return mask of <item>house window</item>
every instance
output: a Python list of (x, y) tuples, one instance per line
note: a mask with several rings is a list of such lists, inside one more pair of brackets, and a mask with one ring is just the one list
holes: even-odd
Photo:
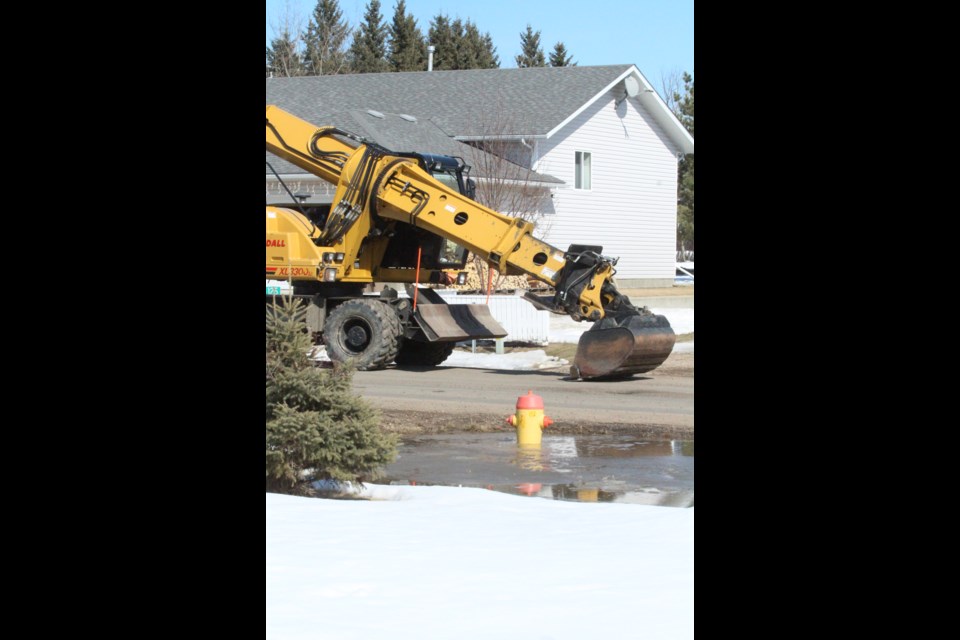
[(575, 189), (587, 190), (591, 189), (591, 152), (576, 151), (575, 154)]

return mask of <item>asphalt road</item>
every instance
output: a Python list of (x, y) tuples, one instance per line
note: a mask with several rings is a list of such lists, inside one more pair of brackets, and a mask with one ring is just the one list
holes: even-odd
[(690, 362), (689, 367), (671, 365), (671, 359), (660, 369), (627, 380), (613, 381), (574, 381), (566, 379), (567, 368), (547, 371), (507, 371), (449, 367), (400, 369), (392, 367), (383, 370), (354, 373), (353, 389), (383, 413), (387, 426), (402, 432), (448, 431), (459, 428), (467, 430), (490, 430), (504, 428), (504, 418), (514, 412), (518, 397), (531, 390), (543, 398), (545, 413), (555, 421), (554, 432), (598, 432), (606, 430), (631, 430), (646, 431), (670, 437), (692, 437), (694, 417), (694, 381), (692, 369), (692, 354), (688, 354)]

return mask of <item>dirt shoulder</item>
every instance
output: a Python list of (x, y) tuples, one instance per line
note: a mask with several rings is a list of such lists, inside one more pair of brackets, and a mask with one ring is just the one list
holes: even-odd
[[(481, 413), (452, 413), (411, 411), (391, 409), (381, 409), (381, 425), (387, 432), (402, 435), (415, 435), (466, 432), (501, 432), (513, 434), (515, 430), (504, 422), (504, 416)], [(690, 426), (650, 423), (622, 423), (566, 420), (561, 424), (549, 426), (545, 433), (564, 435), (597, 434), (629, 434), (653, 440), (694, 440), (694, 430)]]
[[(488, 409), (466, 402), (454, 409), (448, 404), (434, 402), (430, 410), (415, 410), (394, 401), (392, 402), (375, 402), (381, 415), (381, 424), (386, 431), (402, 435), (413, 435), (458, 432), (495, 432), (514, 433), (514, 429), (504, 422), (512, 406), (504, 402)], [(694, 440), (693, 416), (679, 416), (653, 411), (638, 414), (641, 418), (628, 421), (594, 418), (590, 411), (583, 410), (572, 413), (568, 411), (563, 414), (563, 418), (548, 428), (548, 433), (569, 435), (580, 434), (605, 434), (624, 433), (654, 440)], [(694, 354), (689, 352), (674, 352), (658, 369), (646, 375), (664, 381), (688, 379), (694, 377)], [(554, 373), (565, 375), (566, 371), (558, 370)], [(606, 384), (615, 385), (620, 383), (612, 382)], [(607, 391), (613, 387), (604, 387)]]

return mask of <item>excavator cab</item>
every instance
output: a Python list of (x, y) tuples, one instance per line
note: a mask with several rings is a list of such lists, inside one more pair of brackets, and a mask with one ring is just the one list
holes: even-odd
[(460, 193), (474, 200), (475, 192), (475, 182), (468, 176), (471, 169), (460, 156), (449, 156), (434, 154), (413, 153), (408, 155), (419, 160), (422, 168), (429, 172), (434, 178), (450, 187), (454, 188)]
[(418, 250), (420, 254), (421, 268), (426, 271), (435, 272), (439, 270), (461, 270), (465, 269), (468, 253), (467, 249), (452, 241), (409, 225), (397, 225), (381, 263), (386, 268), (402, 268), (416, 265)]
[[(421, 251), (421, 267), (428, 270), (461, 270), (465, 268), (469, 252), (466, 248), (452, 240), (408, 225), (399, 225), (383, 258), (383, 265), (389, 267), (401, 267), (415, 264), (417, 249)], [(433, 154), (410, 153), (398, 155), (415, 159), (422, 168), (438, 181), (447, 186), (472, 199), (475, 194), (475, 182), (467, 177), (471, 167), (460, 157)]]

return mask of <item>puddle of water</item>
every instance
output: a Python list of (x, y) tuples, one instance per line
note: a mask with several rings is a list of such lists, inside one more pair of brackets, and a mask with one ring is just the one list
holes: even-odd
[(694, 443), (690, 441), (645, 441), (629, 435), (580, 435), (574, 436), (544, 435), (540, 449), (522, 449), (517, 446), (515, 433), (459, 433), (407, 437), (402, 440), (397, 460), (386, 468), (384, 482), (392, 484), (415, 484), (482, 487), (514, 494), (588, 502), (619, 502), (667, 506), (689, 507), (694, 505)]

